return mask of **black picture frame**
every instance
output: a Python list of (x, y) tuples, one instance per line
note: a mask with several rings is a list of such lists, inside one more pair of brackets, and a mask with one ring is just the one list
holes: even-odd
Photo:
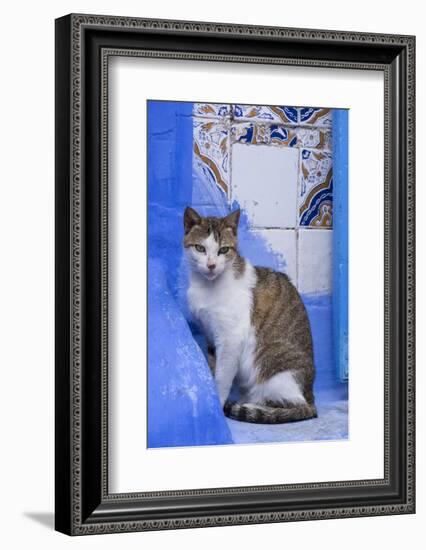
[[(241, 524), (415, 513), (414, 392), (414, 322), (415, 42), (414, 36), (284, 28), (72, 14), (56, 20), (56, 404), (55, 450), (56, 456), (56, 530), (71, 535), (77, 535)], [(107, 349), (107, 229), (108, 225), (107, 206), (108, 179), (105, 144), (108, 113), (106, 86), (108, 59), (112, 55), (141, 55), (148, 57), (277, 64), (382, 71), (384, 75), (385, 159), (384, 205), (385, 213), (385, 292), (384, 479), (353, 481), (146, 493), (108, 494), (107, 447), (108, 358)]]

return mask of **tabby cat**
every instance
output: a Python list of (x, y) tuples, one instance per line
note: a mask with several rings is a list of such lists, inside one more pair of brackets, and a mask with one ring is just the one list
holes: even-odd
[[(188, 301), (191, 312), (199, 323), (207, 341), (209, 365), (214, 376), (220, 401), (226, 415), (237, 420), (258, 423), (282, 423), (313, 418), (317, 416), (313, 392), (314, 371), (312, 337), (306, 310), (296, 289), (285, 274), (263, 267), (254, 267), (238, 253), (238, 225), (241, 211), (237, 210), (224, 217), (202, 217), (194, 209), (187, 207), (184, 214), (184, 247), (190, 268), (190, 282), (188, 290)], [(234, 382), (238, 385), (240, 396), (237, 402), (228, 401), (231, 388)]]

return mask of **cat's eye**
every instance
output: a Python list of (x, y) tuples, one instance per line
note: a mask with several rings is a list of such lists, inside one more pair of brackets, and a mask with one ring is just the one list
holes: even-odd
[(229, 251), (230, 247), (228, 247), (224, 246), (226, 247), (221, 247), (218, 252), (220, 254), (225, 254)]
[(198, 252), (203, 253), (205, 252), (205, 247), (201, 245), (196, 244), (195, 247), (195, 248)]

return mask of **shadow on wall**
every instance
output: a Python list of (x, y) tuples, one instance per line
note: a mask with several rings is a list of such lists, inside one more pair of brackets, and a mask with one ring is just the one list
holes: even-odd
[[(183, 229), (183, 213), (186, 206), (191, 205), (202, 215), (223, 216), (239, 206), (235, 202), (230, 209), (222, 190), (210, 185), (205, 175), (193, 170), (193, 142), (192, 103), (148, 101), (148, 337), (148, 447), (225, 444), (233, 441), (217, 397), (215, 387), (203, 353), (203, 340), (192, 321), (186, 303), (188, 276), (182, 247)], [(312, 325), (317, 371), (316, 388), (326, 388), (335, 384), (331, 339), (331, 296), (304, 297)], [(239, 230), (240, 253), (256, 265), (261, 265), (278, 270), (285, 266), (285, 259), (273, 251), (262, 236), (251, 231), (246, 213), (242, 212)]]

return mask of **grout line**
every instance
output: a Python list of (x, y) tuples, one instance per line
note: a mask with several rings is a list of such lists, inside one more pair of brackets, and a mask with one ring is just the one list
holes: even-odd
[(325, 147), (321, 149), (317, 147), (311, 147), (303, 145), (295, 145), (289, 146), (288, 144), (284, 144), (273, 142), (262, 142), (254, 143), (239, 141), (233, 141), (232, 145), (233, 144), (248, 146), (271, 146), (280, 148), (284, 149), (307, 150), (311, 152), (315, 152), (322, 153), (332, 154), (332, 149)]
[[(267, 126), (278, 126), (287, 129), (294, 129), (298, 128), (307, 129), (315, 129), (330, 132), (332, 131), (331, 127), (323, 125), (312, 124), (294, 123), (286, 123), (274, 121), (270, 121), (255, 119), (237, 119), (233, 118), (232, 120), (234, 124), (249, 124), (247, 123), (256, 124), (261, 124)], [(207, 117), (200, 117), (197, 115), (200, 118), (209, 118)]]
[(267, 230), (265, 231), (272, 230), (296, 230), (296, 226), (251, 226), (255, 229), (258, 230)]
[(266, 230), (264, 231), (273, 230), (288, 230), (309, 231), (330, 231), (331, 229), (330, 227), (300, 226), (258, 226), (252, 225), (250, 229), (257, 230)]
[(296, 254), (295, 252), (296, 260), (296, 287), (299, 291), (299, 230), (297, 229), (295, 230), (296, 250)]

